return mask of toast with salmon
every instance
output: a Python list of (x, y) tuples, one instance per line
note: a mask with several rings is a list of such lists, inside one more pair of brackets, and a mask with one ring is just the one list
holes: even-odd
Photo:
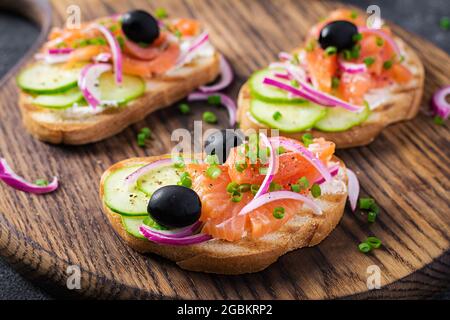
[[(393, 36), (389, 28), (385, 25), (380, 29), (370, 29), (365, 26), (365, 20), (355, 12), (345, 9), (339, 9), (331, 13), (328, 18), (313, 27), (309, 33), (305, 45), (296, 49), (291, 53), (281, 53), (279, 62), (273, 63), (266, 69), (256, 72), (241, 88), (238, 99), (238, 121), (242, 130), (267, 128), (278, 129), (283, 136), (299, 139), (306, 133), (335, 142), (338, 149), (366, 145), (373, 141), (384, 128), (393, 123), (414, 118), (419, 110), (424, 84), (424, 67), (414, 50), (398, 37)], [(343, 39), (332, 35), (349, 33), (351, 37), (350, 45), (337, 43)]]
[[(279, 155), (277, 170), (273, 175), (269, 188), (265, 193), (258, 190), (253, 191), (252, 186), (264, 187), (266, 175), (254, 172), (258, 164), (236, 171), (240, 149), (236, 147), (224, 164), (202, 163), (188, 159), (182, 167), (169, 156), (134, 158), (122, 161), (110, 167), (102, 176), (99, 191), (104, 211), (117, 234), (131, 247), (141, 253), (154, 253), (176, 262), (182, 269), (221, 274), (238, 274), (256, 272), (266, 268), (287, 252), (301, 248), (316, 245), (325, 239), (341, 220), (347, 196), (347, 177), (344, 163), (334, 156), (334, 145), (321, 139), (315, 140), (308, 148), (333, 175), (322, 181), (320, 172), (294, 148), (303, 145), (295, 140), (281, 138), (285, 146), (294, 146), (292, 150)], [(180, 219), (180, 213), (193, 202), (200, 201), (200, 214), (185, 224), (194, 223), (189, 226), (179, 226), (174, 229), (161, 227), (171, 221), (170, 216), (174, 215)], [(320, 184), (320, 194), (312, 195), (311, 186)], [(158, 218), (158, 209), (165, 206), (167, 210)], [(303, 182), (310, 180), (311, 185), (299, 185), (298, 179)], [(176, 199), (178, 191), (185, 195), (183, 199)], [(134, 186), (127, 184), (130, 178), (136, 180)], [(242, 214), (250, 206), (255, 206), (249, 212)], [(220, 175), (214, 174), (213, 170), (220, 170)], [(164, 191), (171, 193), (164, 198)], [(231, 191), (233, 185), (238, 191)], [(186, 185), (185, 177), (189, 177)]]
[(128, 126), (143, 119), (153, 111), (166, 107), (183, 98), (199, 87), (213, 81), (220, 73), (220, 55), (209, 42), (208, 35), (198, 21), (189, 19), (156, 19), (145, 11), (135, 10), (125, 14), (102, 18), (82, 25), (80, 29), (53, 29), (47, 41), (36, 56), (35, 60), (24, 67), (17, 77), (17, 82), (20, 89), (19, 104), (25, 128), (36, 138), (50, 143), (79, 145), (98, 141), (119, 133)]

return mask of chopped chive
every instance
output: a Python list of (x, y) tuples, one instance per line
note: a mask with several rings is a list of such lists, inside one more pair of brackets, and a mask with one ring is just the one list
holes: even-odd
[(190, 112), (190, 108), (188, 104), (187, 103), (183, 103), (178, 106), (179, 111), (183, 114), (188, 114)]
[(312, 52), (315, 48), (315, 44), (314, 40), (310, 40), (312, 41), (309, 41), (305, 48), (306, 51), (308, 52)]
[(269, 190), (270, 192), (275, 191), (277, 191), (282, 190), (282, 186), (281, 185), (274, 182), (271, 182), (269, 186)]
[(292, 80), (291, 81), (291, 85), (296, 88), (298, 88), (300, 85), (298, 81), (294, 79)]
[(377, 215), (375, 212), (371, 211), (369, 213), (368, 211), (367, 219), (369, 223), (374, 223), (376, 221)]
[(371, 198), (360, 198), (359, 201), (359, 208), (362, 209), (368, 210), (371, 209), (374, 204), (375, 204), (375, 200)]
[(239, 192), (235, 192), (232, 194), (231, 201), (234, 202), (240, 202), (242, 199), (243, 195)]
[(256, 194), (258, 191), (260, 187), (260, 185), (254, 184), (252, 184), (250, 188), (250, 192), (254, 195), (256, 195)]
[(286, 152), (285, 148), (283, 146), (279, 146), (277, 149), (277, 154), (282, 154)]
[(376, 237), (372, 236), (373, 237), (368, 237), (365, 242), (373, 249), (378, 249), (382, 244), (381, 240)]
[(448, 17), (442, 17), (440, 20), (439, 24), (441, 28), (442, 29), (446, 31), (450, 29), (450, 18)]
[(121, 48), (123, 48), (125, 44), (125, 41), (123, 37), (119, 35), (119, 36), (116, 37), (117, 40)]
[(274, 207), (273, 214), (274, 218), (278, 219), (282, 219), (284, 217), (285, 211), (284, 207), (276, 207), (275, 209)]
[(326, 55), (329, 56), (333, 55), (337, 53), (337, 48), (334, 46), (330, 46), (326, 48), (325, 51)]
[(340, 84), (340, 80), (339, 78), (334, 76), (333, 78), (332, 76), (331, 82), (331, 86), (333, 89), (337, 89), (338, 88)]
[(177, 157), (174, 164), (173, 164), (175, 168), (179, 168), (180, 169), (185, 167), (185, 163), (183, 158), (181, 157)]
[(167, 18), (168, 17), (168, 13), (167, 13), (166, 9), (160, 7), (155, 10), (155, 14), (156, 18), (161, 19)]
[(143, 147), (145, 147), (146, 143), (147, 136), (145, 135), (147, 134), (140, 132), (137, 136), (137, 142), (138, 146)]
[(320, 196), (321, 194), (321, 189), (319, 185), (317, 184), (313, 184), (311, 188), (311, 193), (314, 198), (316, 198)]
[(384, 39), (380, 37), (376, 37), (376, 44), (379, 48), (380, 47), (384, 45)]
[(245, 162), (242, 163), (236, 162), (235, 165), (236, 170), (241, 173), (247, 168), (247, 163)]
[(439, 116), (436, 116), (433, 118), (433, 122), (438, 125), (442, 125), (444, 124), (444, 120), (443, 118)]
[(117, 23), (116, 25), (113, 25), (110, 27), (109, 28), (110, 31), (113, 32), (117, 31), (119, 27), (118, 27)]
[(239, 184), (235, 182), (231, 182), (227, 185), (226, 190), (228, 193), (232, 193), (238, 190)]
[(149, 216), (145, 217), (142, 223), (154, 229), (161, 230), (167, 230), (167, 228), (159, 224), (155, 221)]
[(259, 135), (257, 134), (251, 134), (249, 137), (248, 143), (248, 147), (247, 156), (249, 159), (251, 164), (256, 164), (258, 159), (259, 151)]
[(394, 63), (390, 60), (388, 60), (383, 63), (383, 68), (387, 70), (391, 68), (393, 64)]
[(217, 179), (221, 174), (222, 173), (221, 169), (217, 166), (216, 165), (212, 165), (207, 168), (206, 172), (205, 172), (207, 176), (213, 179)]
[(399, 59), (400, 64), (401, 63), (405, 60), (405, 56), (403, 55), (401, 55)]
[(297, 192), (297, 193), (301, 191), (300, 185), (298, 184), (293, 184), (291, 185), (291, 189), (293, 192)]
[(358, 245), (358, 247), (359, 251), (363, 253), (367, 253), (371, 251), (372, 249), (371, 247), (368, 243), (364, 242), (363, 242)]
[(213, 124), (213, 123), (217, 123), (217, 117), (214, 113), (210, 111), (207, 111), (203, 113), (203, 119), (205, 122)]
[(302, 177), (298, 180), (298, 184), (301, 189), (304, 190), (309, 188), (310, 184), (308, 179), (304, 176)]
[(176, 29), (174, 32), (174, 34), (177, 38), (181, 38), (182, 36), (182, 32), (181, 34), (180, 30)]
[(351, 59), (355, 59), (359, 58), (360, 54), (361, 47), (360, 45), (356, 45), (354, 46), (353, 46), (350, 52)]
[(147, 139), (151, 138), (151, 130), (147, 127), (145, 127), (141, 129), (140, 132), (141, 133), (143, 133)]
[(352, 59), (352, 55), (350, 50), (346, 49), (342, 51), (343, 56), (345, 60), (350, 60)]
[(191, 188), (192, 184), (192, 181), (188, 173), (186, 172), (184, 172), (180, 177), (180, 182), (179, 180), (178, 185), (185, 186), (183, 187)]
[(350, 16), (352, 19), (356, 19), (358, 17), (358, 13), (354, 10), (353, 9), (350, 15)]
[(291, 63), (296, 64), (298, 65), (300, 62), (300, 61), (298, 53), (295, 53), (292, 55), (293, 57), (291, 61)]
[(266, 167), (260, 167), (259, 170), (259, 174), (264, 175), (266, 175), (268, 171), (268, 168)]
[(278, 111), (277, 111), (273, 114), (272, 118), (273, 116), (273, 119), (277, 121), (282, 118), (282, 114)]
[(48, 180), (42, 179), (39, 179), (35, 180), (34, 184), (38, 186), (47, 186), (49, 184)]
[(205, 158), (205, 162), (211, 165), (215, 165), (219, 164), (219, 160), (217, 155), (215, 154), (213, 155), (207, 155), (206, 160)]
[(239, 192), (243, 193), (246, 192), (250, 191), (251, 187), (251, 184), (245, 183), (240, 185), (239, 186)]
[(308, 133), (306, 133), (302, 135), (302, 141), (305, 146), (306, 147), (307, 147), (313, 142), (313, 138), (312, 134)]
[(371, 57), (366, 57), (363, 61), (366, 65), (368, 67), (372, 65), (375, 62), (375, 58)]
[(221, 104), (221, 97), (218, 95), (213, 95), (209, 96), (207, 100), (209, 104), (217, 105)]
[(363, 37), (361, 33), (358, 33), (352, 36), (352, 40), (355, 42), (360, 42), (358, 41), (362, 40)]

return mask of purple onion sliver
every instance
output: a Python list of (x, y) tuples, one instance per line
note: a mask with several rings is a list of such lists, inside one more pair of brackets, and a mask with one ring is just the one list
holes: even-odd
[(199, 87), (199, 90), (203, 92), (208, 93), (219, 91), (229, 86), (233, 80), (234, 78), (233, 70), (227, 60), (221, 55), (220, 58), (220, 62), (221, 78), (219, 82), (213, 85), (209, 86), (203, 86)]
[(360, 189), (360, 187), (358, 179), (355, 173), (351, 170), (347, 168), (346, 171), (347, 171), (348, 181), (348, 195), (351, 208), (353, 212), (356, 210), (357, 203), (359, 195)]
[(450, 86), (447, 86), (435, 92), (432, 98), (432, 103), (431, 101), (433, 116), (438, 116), (444, 119), (445, 120), (449, 117), (450, 113), (450, 103), (448, 102), (446, 97), (450, 94)]
[(131, 185), (135, 184), (139, 178), (140, 177), (147, 173), (151, 170), (160, 166), (172, 163), (172, 159), (170, 158), (166, 158), (168, 159), (161, 159), (157, 161), (148, 164), (138, 169), (126, 177), (125, 180), (126, 184)]
[(203, 234), (198, 234), (179, 238), (167, 237), (163, 235), (157, 234), (150, 231), (141, 225), (140, 229), (140, 233), (150, 241), (160, 244), (165, 245), (189, 245), (201, 243), (212, 239), (211, 235)]

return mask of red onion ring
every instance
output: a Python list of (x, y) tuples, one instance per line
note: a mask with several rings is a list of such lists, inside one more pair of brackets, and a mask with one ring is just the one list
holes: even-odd
[(180, 56), (176, 64), (176, 68), (183, 64), (190, 54), (196, 50), (209, 40), (209, 36), (207, 32), (203, 32), (197, 37), (196, 37), (191, 45), (188, 49), (187, 52)]
[(105, 63), (111, 60), (112, 57), (110, 53), (103, 52), (105, 53), (101, 53), (94, 57), (93, 60), (98, 63), (104, 62)]
[(263, 181), (260, 187), (254, 197), (254, 199), (258, 198), (259, 197), (267, 192), (275, 174), (276, 168), (275, 161), (276, 163), (276, 157), (273, 145), (272, 144), (269, 140), (265, 134), (261, 133), (259, 135), (264, 145), (270, 149), (269, 163), (268, 166), (267, 172)]
[(150, 227), (146, 225), (142, 225), (142, 227), (146, 229), (149, 233), (152, 233), (156, 235), (173, 238), (182, 238), (187, 236), (191, 236), (196, 232), (198, 231), (202, 224), (199, 220), (193, 224), (182, 228), (181, 228), (166, 230), (158, 230)]
[(74, 50), (71, 48), (53, 48), (48, 50), (48, 54), (52, 55), (63, 54), (67, 54), (72, 52)]
[(280, 52), (278, 55), (278, 57), (280, 60), (289, 61), (293, 60), (293, 58), (294, 58), (292, 54), (285, 52)]
[(39, 186), (35, 184), (28, 182), (24, 179), (16, 174), (9, 166), (4, 158), (0, 158), (0, 179), (8, 185), (18, 190), (30, 193), (38, 194), (42, 194), (49, 193), (55, 191), (58, 187), (58, 180), (55, 176), (53, 179), (48, 185), (44, 186)]
[(167, 158), (165, 159), (161, 159), (159, 160), (143, 166), (132, 173), (125, 178), (125, 183), (128, 185), (134, 185), (140, 177), (144, 175), (150, 171), (160, 166), (166, 165), (172, 163), (172, 159), (171, 158)]
[(111, 65), (103, 63), (98, 63), (96, 64), (90, 64), (84, 67), (81, 72), (78, 81), (78, 85), (84, 97), (90, 106), (91, 106), (95, 109), (99, 105), (102, 103), (98, 93), (96, 85), (101, 74), (108, 71), (112, 69)]
[(367, 71), (367, 67), (365, 63), (354, 63), (343, 61), (340, 59), (339, 58), (338, 62), (340, 69), (347, 73), (354, 74)]
[(346, 169), (348, 178), (348, 195), (351, 208), (353, 212), (356, 210), (357, 203), (359, 195), (360, 189), (360, 187), (358, 179), (356, 175), (352, 170), (348, 169)]
[(359, 33), (371, 33), (376, 35), (385, 40), (393, 49), (398, 57), (401, 57), (401, 52), (399, 47), (393, 38), (391, 37), (380, 29), (374, 29), (366, 27), (359, 27), (358, 29)]
[(444, 119), (445, 120), (449, 117), (450, 113), (450, 104), (447, 100), (446, 98), (450, 93), (450, 86), (447, 86), (435, 92), (433, 95), (431, 103), (433, 115), (438, 116)]
[(221, 100), (221, 104), (225, 106), (227, 109), (229, 116), (229, 124), (230, 126), (234, 126), (236, 122), (236, 118), (237, 108), (236, 103), (228, 96), (224, 94), (220, 93), (209, 93), (195, 92), (188, 95), (187, 100), (190, 101), (201, 101), (208, 100), (208, 97), (213, 96), (220, 96)]
[(122, 54), (120, 46), (117, 40), (110, 30), (109, 30), (104, 26), (96, 23), (91, 26), (91, 28), (94, 28), (98, 30), (103, 34), (107, 41), (111, 49), (112, 54), (114, 62), (114, 71), (116, 82), (117, 83), (121, 83), (123, 75), (122, 70)]
[[(330, 168), (329, 169), (330, 175), (333, 177), (337, 175), (340, 167), (337, 165)], [(314, 181), (315, 184), (321, 184), (325, 182), (325, 180), (322, 176)]]
[(233, 80), (234, 76), (233, 71), (230, 65), (226, 59), (221, 55), (220, 56), (220, 64), (221, 76), (220, 81), (213, 85), (209, 86), (203, 86), (199, 87), (200, 92), (209, 93), (219, 91), (229, 86)]
[(203, 234), (197, 234), (178, 238), (170, 237), (165, 236), (154, 232), (150, 230), (144, 226), (140, 226), (140, 233), (150, 241), (160, 244), (165, 245), (189, 245), (201, 243), (212, 239), (211, 235)]

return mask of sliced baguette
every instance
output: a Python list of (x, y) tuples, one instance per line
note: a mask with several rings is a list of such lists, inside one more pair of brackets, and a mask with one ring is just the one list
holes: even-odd
[(183, 98), (200, 86), (212, 81), (220, 74), (219, 55), (217, 52), (214, 56), (208, 58), (204, 57), (197, 59), (190, 64), (164, 76), (146, 81), (146, 94), (118, 108), (110, 108), (100, 113), (81, 118), (73, 118), (61, 117), (60, 111), (51, 110), (32, 104), (30, 95), (21, 91), (19, 95), (19, 104), (25, 128), (38, 139), (55, 144), (64, 144), (79, 145), (99, 141), (114, 135), (120, 132), (130, 125), (143, 119), (152, 112), (161, 108), (166, 107)]
[(256, 272), (264, 269), (273, 263), (281, 256), (290, 251), (304, 247), (313, 246), (324, 240), (336, 226), (343, 215), (347, 194), (345, 167), (341, 161), (342, 168), (332, 182), (322, 185), (322, 195), (316, 200), (322, 209), (324, 214), (320, 216), (315, 215), (306, 207), (277, 231), (266, 235), (256, 240), (244, 239), (238, 242), (232, 242), (216, 239), (194, 245), (183, 246), (161, 245), (145, 240), (139, 239), (129, 234), (122, 225), (121, 216), (108, 208), (103, 200), (104, 196), (104, 181), (113, 172), (123, 167), (135, 164), (144, 164), (156, 161), (165, 156), (143, 158), (133, 158), (119, 162), (104, 172), (101, 179), (99, 191), (104, 211), (116, 233), (131, 247), (141, 253), (154, 253), (176, 262), (181, 268), (194, 271), (223, 274), (239, 274)]
[[(423, 64), (412, 48), (407, 45), (400, 39), (396, 37), (396, 42), (398, 42), (405, 51), (405, 62), (409, 68), (413, 71), (413, 78), (408, 84), (394, 87), (391, 91), (390, 98), (380, 104), (376, 109), (372, 111), (368, 119), (360, 125), (355, 126), (348, 130), (340, 132), (325, 132), (314, 129), (308, 131), (315, 137), (323, 137), (327, 140), (335, 142), (337, 148), (346, 148), (366, 145), (372, 142), (383, 129), (390, 124), (397, 122), (414, 118), (417, 114), (419, 110), (423, 92), (425, 72)], [(250, 107), (251, 95), (248, 84), (246, 82), (241, 88), (238, 99), (238, 113), (237, 118), (242, 130), (252, 129), (257, 130), (267, 127), (252, 117), (250, 113)], [(280, 132), (283, 136), (299, 139), (306, 131), (291, 133)]]

